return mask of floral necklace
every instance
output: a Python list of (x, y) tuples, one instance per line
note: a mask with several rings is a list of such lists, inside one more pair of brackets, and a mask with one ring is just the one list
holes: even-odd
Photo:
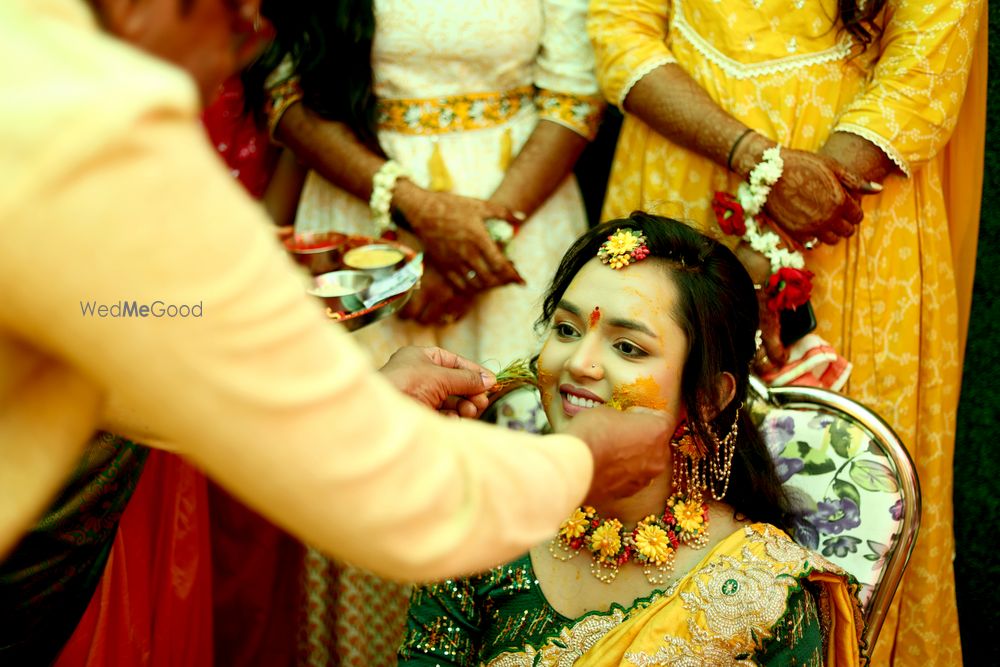
[(585, 506), (576, 509), (570, 517), (562, 523), (558, 535), (549, 544), (550, 553), (558, 560), (565, 561), (572, 559), (580, 551), (586, 549), (592, 555), (591, 572), (600, 581), (611, 584), (615, 579), (620, 567), (631, 560), (643, 565), (646, 578), (652, 584), (664, 584), (668, 573), (673, 570), (676, 551), (681, 544), (697, 549), (703, 548), (708, 542), (708, 505), (696, 499), (690, 499), (680, 494), (675, 494), (668, 499), (662, 516), (650, 515), (640, 521), (632, 531), (626, 532), (618, 518), (602, 519), (593, 507)]

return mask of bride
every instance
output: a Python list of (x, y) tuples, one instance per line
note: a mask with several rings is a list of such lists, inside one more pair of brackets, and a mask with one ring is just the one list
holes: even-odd
[(676, 665), (728, 665), (743, 660), (759, 664), (859, 664), (861, 617), (854, 582), (839, 568), (793, 542), (785, 533), (794, 513), (766, 449), (744, 408), (750, 364), (756, 352), (757, 302), (750, 278), (729, 249), (674, 220), (637, 213), (627, 219), (607, 222), (583, 235), (565, 255), (545, 298), (540, 322), (549, 333), (537, 362), (538, 387), (551, 428), (558, 433), (583, 410), (638, 407), (666, 412), (677, 423), (666, 472), (636, 495), (598, 507), (581, 507), (566, 519), (557, 535), (514, 561), (478, 576), (417, 588), (412, 596), (406, 636), (399, 652), (400, 665)]

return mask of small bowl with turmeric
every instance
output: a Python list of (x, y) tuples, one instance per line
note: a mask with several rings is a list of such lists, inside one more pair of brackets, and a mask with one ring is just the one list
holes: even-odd
[(404, 266), (406, 262), (406, 255), (402, 250), (392, 244), (370, 244), (348, 250), (343, 256), (343, 264), (346, 269), (364, 272), (376, 280), (392, 274)]

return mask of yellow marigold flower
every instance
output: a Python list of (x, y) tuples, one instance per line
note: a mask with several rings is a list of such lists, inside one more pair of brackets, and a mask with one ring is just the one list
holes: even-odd
[(622, 229), (613, 234), (604, 245), (608, 254), (616, 255), (627, 254), (641, 245), (640, 238), (637, 234), (634, 236), (631, 230)]
[(593, 552), (597, 553), (602, 557), (610, 558), (617, 554), (621, 548), (621, 537), (620, 532), (622, 528), (622, 524), (616, 519), (611, 519), (606, 521), (596, 528), (594, 532), (591, 536), (591, 542), (590, 547)]
[(646, 525), (639, 528), (635, 536), (635, 545), (639, 553), (649, 561), (657, 565), (662, 565), (666, 563), (673, 551), (668, 535), (662, 528), (656, 525)]
[(679, 501), (673, 506), (673, 512), (677, 521), (677, 524), (684, 533), (697, 533), (702, 527), (704, 520), (701, 505), (691, 500)]
[(587, 514), (579, 508), (576, 508), (568, 519), (563, 522), (559, 532), (560, 536), (570, 540), (580, 537), (585, 533), (589, 524), (589, 518)]
[(633, 259), (632, 253), (645, 244), (645, 237), (641, 233), (626, 229), (620, 229), (610, 236), (602, 245), (598, 252), (598, 256), (602, 262), (614, 269), (619, 269), (629, 266)]

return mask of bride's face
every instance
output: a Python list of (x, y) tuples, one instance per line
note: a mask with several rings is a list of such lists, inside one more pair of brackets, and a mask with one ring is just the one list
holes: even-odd
[(587, 263), (573, 279), (556, 309), (548, 336), (539, 358), (540, 389), (550, 423), (556, 432), (562, 431), (573, 417), (582, 411), (611, 400), (663, 410), (676, 417), (681, 409), (681, 376), (687, 353), (687, 339), (673, 315), (678, 296), (676, 288), (662, 263), (651, 258), (620, 270), (613, 270), (596, 259)]

